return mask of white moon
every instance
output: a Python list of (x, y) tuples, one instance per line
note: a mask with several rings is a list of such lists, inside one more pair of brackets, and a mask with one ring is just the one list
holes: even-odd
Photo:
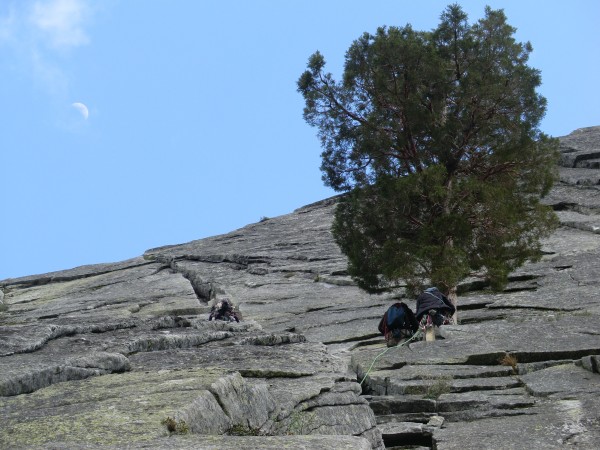
[(78, 111), (83, 117), (86, 121), (89, 115), (89, 111), (86, 105), (82, 103), (78, 102), (74, 102), (71, 106), (78, 110)]

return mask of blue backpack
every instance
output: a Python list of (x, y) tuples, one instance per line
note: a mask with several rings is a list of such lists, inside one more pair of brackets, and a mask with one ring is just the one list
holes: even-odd
[(383, 316), (379, 324), (378, 328), (388, 342), (390, 338), (400, 339), (410, 337), (418, 330), (418, 323), (412, 310), (403, 302), (399, 302), (390, 306)]

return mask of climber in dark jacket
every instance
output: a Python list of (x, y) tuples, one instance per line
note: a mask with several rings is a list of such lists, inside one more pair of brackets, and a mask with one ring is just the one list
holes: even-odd
[(438, 288), (434, 287), (431, 287), (422, 292), (417, 298), (416, 303), (416, 318), (419, 323), (426, 314), (430, 315), (434, 325), (438, 326), (449, 323), (452, 315), (454, 314), (456, 310), (454, 306), (446, 296), (440, 292)]
[(215, 320), (219, 320), (231, 322), (239, 322), (240, 320), (239, 315), (234, 309), (233, 305), (229, 300), (225, 298), (216, 303), (211, 309), (208, 321)]

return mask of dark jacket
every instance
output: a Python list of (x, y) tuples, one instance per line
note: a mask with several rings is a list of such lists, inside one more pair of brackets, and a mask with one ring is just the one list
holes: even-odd
[(219, 320), (231, 322), (235, 321), (236, 322), (240, 321), (239, 317), (232, 304), (227, 299), (223, 299), (225, 300), (220, 301), (212, 307), (209, 317), (209, 321), (214, 320)]
[(455, 311), (455, 308), (448, 298), (440, 292), (437, 288), (433, 287), (434, 288), (428, 288), (417, 297), (416, 306), (416, 318), (419, 322), (423, 316), (429, 311), (434, 309), (443, 314), (453, 315)]

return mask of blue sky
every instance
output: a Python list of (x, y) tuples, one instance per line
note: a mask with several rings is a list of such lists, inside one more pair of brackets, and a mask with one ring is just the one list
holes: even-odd
[[(451, 1), (250, 0), (0, 0), (0, 280), (103, 262), (115, 262), (141, 255), (146, 249), (226, 233), (262, 218), (286, 214), (301, 206), (335, 194), (322, 184), (319, 170), (321, 149), (315, 131), (302, 120), (303, 103), (295, 84), (310, 55), (318, 49), (326, 58), (329, 70), (339, 78), (346, 48), (365, 31), (374, 32), (378, 26), (412, 24), (416, 30), (430, 30), (438, 24), (440, 14)], [(541, 130), (558, 137), (581, 127), (600, 125), (599, 1), (595, 0), (549, 1), (459, 1), (473, 22), (483, 15), (485, 3), (494, 8), (503, 8), (520, 41), (530, 41), (535, 49), (529, 63), (542, 71), (543, 83), (540, 91), (550, 102)], [(85, 104), (87, 112), (72, 103)]]

